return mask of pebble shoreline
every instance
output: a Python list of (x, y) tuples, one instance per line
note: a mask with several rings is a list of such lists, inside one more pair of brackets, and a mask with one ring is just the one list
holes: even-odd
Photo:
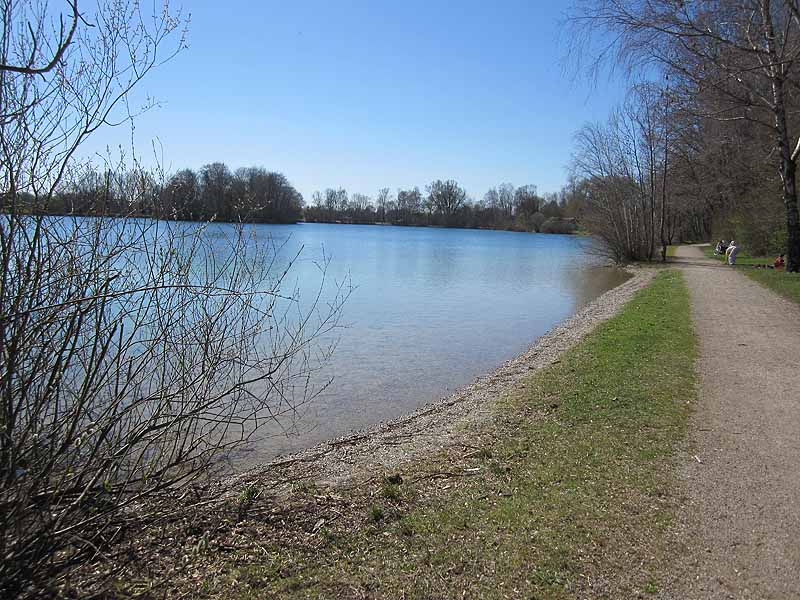
[(526, 351), (450, 395), (408, 414), (322, 443), (294, 454), (276, 459), (227, 479), (223, 484), (231, 491), (256, 482), (270, 487), (277, 494), (282, 486), (299, 478), (322, 485), (335, 486), (365, 479), (394, 469), (403, 463), (427, 456), (439, 449), (467, 440), (471, 428), (478, 427), (491, 419), (494, 413), (494, 400), (513, 390), (532, 372), (554, 364), (561, 354), (578, 343), (600, 323), (612, 317), (641, 289), (647, 285), (658, 269), (634, 267), (628, 269), (632, 276), (624, 283), (604, 293), (567, 320), (536, 339)]

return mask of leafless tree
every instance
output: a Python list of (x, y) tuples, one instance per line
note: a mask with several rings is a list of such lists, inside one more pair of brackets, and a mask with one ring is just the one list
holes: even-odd
[[(750, 122), (764, 128), (769, 133), (781, 182), (787, 235), (787, 270), (800, 272), (800, 221), (796, 175), (800, 141), (793, 110), (798, 104), (798, 61), (800, 57), (800, 11), (795, 0), (741, 0), (733, 2), (675, 2), (671, 0), (587, 0), (578, 3), (574, 23), (577, 29), (574, 40), (611, 39), (597, 52), (587, 52), (594, 59), (612, 58), (635, 69), (644, 65), (660, 65), (671, 75), (675, 85), (682, 85), (688, 97), (715, 92), (718, 102), (705, 116), (731, 122)], [(587, 54), (586, 46), (580, 43), (576, 46), (576, 56)], [(593, 36), (597, 32), (610, 35), (606, 38)]]
[(497, 206), (503, 218), (508, 219), (512, 218), (514, 207), (514, 203), (515, 189), (513, 185), (509, 183), (503, 183), (497, 189)]
[(458, 212), (466, 204), (466, 192), (453, 180), (441, 181), (443, 180), (436, 180), (427, 187), (429, 201), (434, 206), (437, 213), (443, 217), (445, 223), (450, 222)]
[(398, 189), (396, 199), (400, 222), (407, 225), (414, 224), (414, 218), (422, 212), (422, 196), (418, 187), (406, 190)]
[[(52, 37), (48, 36), (44, 30), (48, 23), (35, 10), (28, 12), (21, 4), (5, 0), (2, 6), (5, 31), (12, 28), (11, 18), (26, 21), (28, 39), (18, 41), (19, 47), (28, 49), (27, 53), (16, 52), (10, 58), (6, 52), (3, 61), (0, 65), (0, 71), (4, 71), (26, 75), (42, 75), (56, 68), (72, 41), (81, 16), (78, 7), (78, 0), (70, 0), (66, 2), (68, 10), (66, 20), (64, 14), (59, 15), (58, 34)], [(40, 47), (42, 43), (48, 43), (44, 53)]]
[(203, 166), (200, 171), (200, 179), (202, 187), (201, 201), (207, 213), (218, 219), (228, 221), (232, 206), (230, 190), (233, 179), (233, 175), (227, 165), (221, 162), (214, 162)]
[(492, 215), (492, 217), (496, 219), (497, 214), (499, 210), (499, 203), (500, 203), (498, 191), (496, 187), (491, 187), (485, 194), (483, 198), (483, 205)]
[(646, 259), (652, 252), (652, 241), (649, 237), (647, 195), (641, 179), (641, 162), (639, 158), (639, 140), (626, 111), (620, 110), (613, 114), (606, 125), (586, 124), (576, 136), (577, 150), (573, 158), (572, 170), (574, 175), (584, 181), (585, 205), (584, 222), (588, 229), (604, 240), (614, 259), (620, 262)]
[(198, 218), (194, 211), (199, 209), (200, 189), (200, 182), (196, 173), (190, 169), (183, 169), (174, 174), (169, 180), (162, 198), (162, 208), (164, 215), (169, 218), (190, 220)]
[(392, 199), (390, 189), (387, 187), (380, 189), (376, 197), (376, 203), (378, 215), (378, 221), (385, 222), (386, 220), (387, 205)]
[(269, 171), (261, 167), (244, 167), (236, 170), (230, 184), (231, 190), (229, 201), (229, 220), (239, 222), (295, 222), (300, 215), (302, 203), (302, 197), (291, 185), (283, 174)]
[(374, 206), (372, 200), (368, 195), (357, 193), (355, 193), (351, 196), (349, 209), (359, 214), (368, 210)]
[[(668, 168), (670, 119), (666, 111), (669, 104), (665, 90), (650, 83), (640, 83), (633, 86), (626, 101), (616, 109), (606, 125), (593, 124), (585, 126), (576, 137), (578, 148), (573, 160), (573, 177), (589, 181), (587, 203), (582, 212), (586, 226), (613, 246), (613, 255), (624, 260), (654, 260), (657, 245), (661, 245), (661, 258), (665, 259), (668, 211)], [(625, 204), (616, 208), (606, 205), (614, 199)], [(614, 223), (603, 223), (604, 219), (615, 219)], [(630, 196), (630, 192), (636, 192), (635, 198)]]
[[(165, 5), (153, 15), (136, 2), (101, 1), (90, 11), (68, 2), (73, 25), (50, 28), (53, 13), (47, 2), (7, 0), (2, 3), (3, 29), (0, 49), (0, 331), (0, 597), (57, 595), (75, 566), (88, 559), (119, 565), (124, 558), (116, 544), (129, 526), (141, 519), (137, 507), (165, 496), (174, 510), (190, 482), (213, 474), (221, 456), (244, 443), (263, 422), (293, 411), (319, 391), (311, 372), (326, 355), (314, 342), (335, 327), (346, 287), (323, 301), (325, 264), (318, 293), (307, 299), (287, 283), (293, 257), (284, 258), (280, 248), (259, 243), (242, 228), (136, 219), (43, 216), (57, 195), (88, 179), (92, 167), (76, 159), (77, 150), (90, 135), (105, 125), (129, 121), (128, 94), (150, 71), (183, 47), (182, 20)], [(134, 163), (128, 170), (102, 169), (91, 185), (133, 213), (157, 194), (161, 176), (146, 173)]]
[(320, 206), (324, 208), (327, 213), (329, 220), (332, 220), (338, 215), (342, 213), (347, 209), (348, 203), (348, 194), (346, 190), (342, 188), (337, 189), (327, 188), (323, 194), (315, 193), (314, 198), (316, 202), (321, 202)]

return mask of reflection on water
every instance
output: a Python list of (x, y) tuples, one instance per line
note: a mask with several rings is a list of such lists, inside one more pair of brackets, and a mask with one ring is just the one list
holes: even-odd
[(343, 318), (348, 328), (339, 331), (338, 348), (325, 374), (336, 379), (317, 401), (305, 407), (299, 415), (267, 430), (236, 466), (245, 467), (405, 413), (447, 394), (526, 349), (533, 340), (607, 290), (625, 281), (625, 273), (601, 265), (585, 251), (594, 243), (587, 238), (506, 232), (369, 226), (304, 224), (295, 226), (255, 226), (256, 238), (287, 241), (283, 251), (287, 257), (303, 246), (303, 253), (290, 274), (302, 290), (319, 281), (318, 265), (325, 255), (331, 260), (328, 274), (332, 281), (350, 277), (356, 288), (346, 305)]

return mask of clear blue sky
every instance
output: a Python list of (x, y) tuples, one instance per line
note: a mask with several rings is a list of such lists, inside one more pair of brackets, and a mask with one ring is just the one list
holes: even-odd
[[(183, 9), (191, 12), (189, 48), (149, 77), (140, 90), (158, 98), (164, 104), (137, 120), (136, 136), (139, 152), (146, 152), (152, 138), (161, 140), (167, 169), (198, 168), (207, 162), (224, 161), (231, 167), (258, 165), (283, 172), (309, 202), (313, 191), (331, 186), (373, 195), (379, 187), (423, 187), (435, 179), (457, 179), (476, 200), (490, 187), (507, 181), (515, 185), (536, 184), (541, 192), (556, 191), (565, 183), (574, 133), (585, 121), (603, 119), (622, 95), (621, 84), (577, 82), (562, 67), (565, 43), (560, 28), (568, 0), (448, 1), (337, 1), (305, 0), (252, 2), (185, 1)], [(114, 141), (126, 132), (117, 131), (99, 136), (91, 145), (94, 150)]]

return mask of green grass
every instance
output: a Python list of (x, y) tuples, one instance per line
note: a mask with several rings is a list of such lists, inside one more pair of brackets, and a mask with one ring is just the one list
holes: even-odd
[(783, 270), (759, 269), (748, 269), (743, 271), (747, 276), (780, 295), (789, 299), (800, 304), (800, 274), (794, 273), (789, 273)]
[(677, 247), (676, 245), (668, 245), (667, 248), (666, 255), (668, 258), (677, 256), (676, 255)]
[[(755, 265), (772, 265), (776, 257), (768, 257), (762, 256), (754, 257), (741, 253), (737, 256), (736, 267), (743, 267), (741, 271), (755, 281), (778, 294), (800, 304), (800, 274), (786, 272), (785, 270), (763, 269), (751, 268)], [(724, 261), (724, 256), (714, 256), (712, 247), (705, 247), (704, 251), (707, 257)]]
[(593, 591), (618, 598), (657, 592), (678, 548), (666, 534), (679, 503), (671, 459), (684, 438), (688, 413), (695, 395), (695, 339), (691, 328), (687, 290), (679, 273), (665, 270), (615, 317), (562, 357), (557, 364), (529, 378), (514, 394), (499, 401), (500, 421), (474, 438), (476, 452), (453, 452), (407, 467), (399, 484), (376, 483), (373, 489), (362, 488), (369, 509), (359, 509), (360, 526), (342, 522), (337, 533), (268, 550), (273, 559), (232, 567), (227, 578), (208, 595), (227, 598), (286, 597), (375, 597), (398, 598), (462, 597), (462, 592), (473, 598), (572, 598)]
[[(752, 256), (744, 250), (740, 250), (737, 255), (736, 260), (736, 266), (747, 266), (771, 264), (774, 262), (775, 257)], [(725, 255), (715, 255), (713, 246), (704, 246), (703, 250), (706, 257), (717, 260), (721, 262), (726, 262), (726, 258)]]

